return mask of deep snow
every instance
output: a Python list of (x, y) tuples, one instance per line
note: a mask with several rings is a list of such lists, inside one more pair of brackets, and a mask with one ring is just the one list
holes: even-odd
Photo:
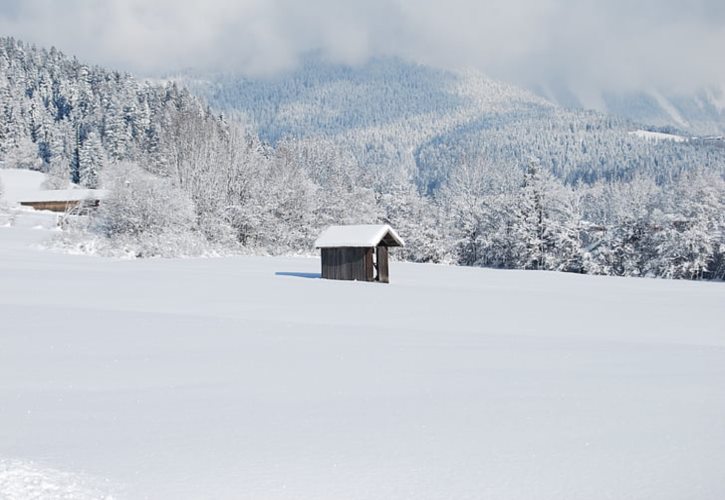
[(317, 259), (251, 257), (172, 260), (118, 260), (57, 254), (33, 246), (50, 234), (54, 216), (18, 212), (10, 227), (0, 227), (0, 498), (303, 499), (725, 499), (725, 284), (633, 279), (391, 263), (391, 285), (326, 281), (309, 277), (319, 272)]
[(4, 169), (0, 168), (0, 181), (5, 189), (0, 197), (0, 206), (5, 205), (13, 206), (20, 201), (32, 198), (42, 191), (42, 185), (47, 177), (42, 173), (34, 171), (17, 169)]

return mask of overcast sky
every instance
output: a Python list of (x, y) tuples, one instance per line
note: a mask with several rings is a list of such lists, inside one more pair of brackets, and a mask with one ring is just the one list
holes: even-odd
[(293, 67), (302, 54), (317, 50), (333, 60), (357, 64), (374, 55), (397, 55), (417, 62), (446, 67), (476, 67), (497, 78), (526, 83), (560, 80), (579, 88), (627, 89), (654, 86), (686, 90), (706, 84), (725, 82), (725, 0), (290, 0), (0, 0), (0, 32), (45, 46), (54, 46), (87, 61), (148, 75), (192, 67), (238, 70), (248, 74), (265, 75)]

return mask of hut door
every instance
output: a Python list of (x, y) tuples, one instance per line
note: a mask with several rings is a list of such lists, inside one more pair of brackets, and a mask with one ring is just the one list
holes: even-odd
[(377, 281), (384, 283), (389, 283), (388, 257), (388, 248), (386, 247), (380, 246), (376, 248), (377, 274), (376, 282)]
[(372, 248), (367, 248), (362, 251), (364, 252), (363, 259), (364, 276), (360, 278), (366, 281), (374, 281), (374, 257)]

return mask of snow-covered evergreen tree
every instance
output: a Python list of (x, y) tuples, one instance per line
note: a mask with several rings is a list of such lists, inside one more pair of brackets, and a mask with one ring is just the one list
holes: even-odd
[(574, 197), (570, 190), (554, 179), (552, 175), (545, 171), (537, 159), (531, 159), (525, 174), (513, 226), (514, 239), (519, 242), (519, 254), (517, 258), (520, 267), (525, 268), (577, 272), (581, 271), (581, 248), (579, 236), (579, 222), (572, 205)]
[(91, 131), (83, 141), (79, 147), (78, 156), (78, 164), (79, 180), (81, 185), (87, 188), (94, 189), (99, 187), (99, 179), (105, 163), (105, 156), (102, 144), (96, 133)]

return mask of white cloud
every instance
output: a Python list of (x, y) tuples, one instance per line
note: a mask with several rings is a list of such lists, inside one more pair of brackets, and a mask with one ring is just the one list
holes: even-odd
[(725, 3), (720, 0), (609, 0), (303, 0), (153, 0), (63, 0), (0, 0), (0, 31), (46, 46), (54, 45), (85, 60), (145, 73), (155, 73), (189, 67), (232, 69), (252, 74), (269, 74), (290, 67), (306, 52), (319, 51), (337, 61), (356, 63), (375, 55), (395, 55), (438, 66), (452, 67), (473, 66), (499, 77), (528, 83), (558, 80), (580, 88), (641, 88), (655, 85), (686, 90), (706, 84), (725, 82), (722, 53), (725, 48)]

